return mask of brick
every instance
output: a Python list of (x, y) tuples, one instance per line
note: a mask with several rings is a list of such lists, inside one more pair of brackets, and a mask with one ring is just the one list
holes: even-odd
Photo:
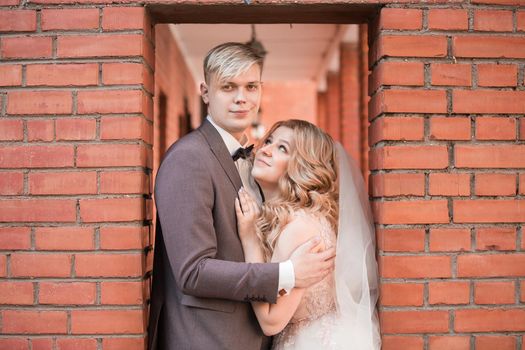
[(470, 350), (470, 336), (429, 336), (429, 350), (447, 350), (451, 349), (458, 350)]
[(423, 306), (423, 301), (424, 285), (419, 283), (385, 283), (381, 285), (380, 302), (381, 306)]
[(143, 46), (143, 37), (139, 34), (114, 34), (110, 35), (104, 34), (88, 35), (59, 36), (57, 42), (57, 54), (59, 58), (102, 57), (142, 56)]
[(522, 0), (472, 0), (471, 2), (474, 4), (488, 4), (507, 5), (518, 5), (516, 6), (522, 5)]
[[(382, 113), (447, 113), (447, 104), (446, 91), (440, 90), (383, 90), (375, 95), (370, 102), (372, 105), (369, 117), (370, 120)], [(378, 103), (377, 107), (373, 106)]]
[(519, 194), (525, 194), (525, 173), (520, 173), (519, 176)]
[(103, 338), (103, 350), (142, 350), (146, 347), (145, 343), (144, 338), (129, 338), (119, 337), (117, 338)]
[(511, 228), (505, 227), (489, 227), (487, 228), (478, 228), (476, 234), (476, 240), (477, 250), (516, 250), (516, 229), (512, 227)]
[(525, 31), (525, 11), (518, 11), (517, 14), (517, 27), (518, 31)]
[(0, 227), (0, 250), (26, 250), (31, 248), (30, 231), (30, 227)]
[(3, 37), (2, 39), (0, 51), (3, 59), (22, 58), (50, 58), (52, 55), (52, 37), (47, 37), (22, 36), (18, 37)]
[[(0, 338), (0, 349), (17, 350), (28, 350), (29, 348), (28, 340), (25, 338), (16, 338), (10, 337), (8, 338)], [(0, 4), (1, 4), (3, 0), (0, 0)]]
[(81, 86), (98, 85), (98, 75), (99, 71), (98, 64), (35, 64), (27, 66), (26, 78), (28, 86)]
[(492, 281), (488, 282), (475, 282), (474, 289), (474, 302), (477, 304), (515, 304), (515, 289), (514, 282), (510, 281), (506, 282), (500, 281)]
[(476, 117), (476, 140), (516, 140), (516, 119), (509, 117)]
[(0, 13), (0, 32), (27, 32), (36, 31), (36, 10), (9, 10), (3, 9)]
[(470, 118), (466, 117), (430, 117), (430, 133), (429, 138), (432, 140), (470, 140), (471, 136), (471, 125)]
[(27, 253), (14, 253), (11, 257), (11, 277), (69, 277), (71, 270), (71, 255), (65, 254), (49, 254)]
[(102, 80), (104, 85), (134, 85), (143, 84), (144, 80), (143, 76), (144, 70), (144, 65), (140, 63), (104, 63), (102, 66)]
[(512, 11), (500, 10), (474, 10), (474, 30), (479, 31), (513, 31), (513, 16)]
[(377, 46), (378, 45), (376, 61), (377, 60), (384, 56), (399, 57), (446, 57), (447, 53), (447, 40), (445, 36), (427, 35), (408, 36), (398, 35), (383, 35), (378, 38)]
[(143, 303), (142, 288), (142, 282), (101, 282), (101, 303), (105, 305), (141, 305), (141, 307)]
[(472, 35), (464, 36), (462, 35), (453, 37), (453, 50), (455, 57), (462, 58), (462, 57), (473, 58), (496, 58), (500, 59), (505, 58), (525, 58), (525, 37), (498, 36)]
[(152, 143), (151, 135), (152, 126), (146, 119), (139, 117), (104, 117), (101, 119), (100, 132), (100, 136), (102, 140), (111, 140), (134, 139), (141, 139), (148, 143)]
[(55, 121), (51, 119), (38, 119), (36, 120), (29, 120), (26, 122), (27, 127), (28, 141), (53, 141), (55, 133)]
[(35, 350), (51, 350), (53, 347), (53, 339), (51, 338), (32, 338), (31, 341), (32, 349)]
[(78, 334), (142, 334), (143, 330), (143, 319), (142, 310), (73, 310), (71, 313), (71, 334)]
[(396, 350), (400, 349), (407, 350), (423, 350), (424, 346), (424, 342), (422, 336), (389, 336), (387, 335), (382, 337), (382, 341), (381, 348), (383, 350)]
[(432, 71), (431, 83), (432, 85), (443, 86), (471, 86), (471, 65), (467, 64), (447, 64), (436, 63), (431, 65), (431, 73)]
[(448, 150), (446, 146), (421, 145), (423, 146), (386, 146), (373, 149), (370, 155), (370, 168), (374, 170), (379, 169), (443, 169), (448, 167)]
[(10, 119), (0, 119), (0, 141), (18, 141), (23, 140), (23, 124), (22, 120)]
[(518, 66), (511, 64), (477, 64), (478, 76), (478, 86), (489, 87), (507, 87), (505, 86), (513, 87), (517, 86), (518, 70)]
[(419, 224), (442, 223), (448, 223), (449, 221), (447, 200), (414, 200), (412, 201), (400, 201), (374, 202), (373, 206), (376, 222), (383, 224)]
[(5, 304), (16, 305), (33, 305), (33, 282), (22, 282), (4, 281), (0, 281), (0, 304), (7, 305)]
[(429, 194), (432, 195), (455, 196), (466, 196), (470, 195), (470, 174), (460, 173), (431, 173), (429, 176)]
[(0, 171), (0, 195), (21, 195), (24, 191), (24, 174), (20, 172), (6, 172)]
[(50, 146), (32, 145), (30, 146), (10, 146), (0, 147), (0, 157), (2, 160), (2, 168), (28, 168), (51, 167), (64, 167), (73, 166), (73, 146)]
[(469, 304), (470, 294), (470, 283), (462, 281), (442, 281), (438, 282), (429, 282), (429, 304), (434, 305), (452, 305)]
[(76, 256), (76, 273), (77, 277), (140, 277), (142, 274), (142, 257), (140, 253), (134, 254), (116, 254), (106, 253), (104, 254), (84, 254)]
[(89, 172), (33, 172), (29, 174), (29, 193), (39, 195), (46, 194), (97, 194), (97, 175), (95, 171), (91, 171)]
[(118, 113), (143, 113), (143, 93), (139, 90), (110, 90), (112, 91), (103, 90), (99, 91), (80, 91), (78, 94), (78, 113), (82, 114), (105, 113), (103, 114)]
[(77, 159), (76, 163), (77, 167), (105, 167), (128, 166), (146, 166), (146, 151), (143, 146), (134, 144), (94, 144), (92, 145), (79, 145), (77, 148)]
[(521, 140), (525, 140), (525, 118), (519, 118), (520, 123), (519, 132), (519, 139)]
[(525, 300), (525, 281), (521, 281), (520, 284), (521, 295), (520, 296), (520, 302), (524, 302)]
[(521, 222), (525, 221), (525, 200), (454, 200), (453, 205), (453, 217), (455, 223), (470, 223), (517, 222)]
[(516, 114), (525, 112), (525, 91), (505, 91), (483, 90), (470, 91), (464, 90), (455, 90), (453, 93), (453, 112), (458, 113), (480, 113), (507, 114), (511, 113)]
[(417, 9), (393, 8), (382, 8), (380, 16), (380, 23), (379, 25), (380, 29), (409, 30), (418, 30), (422, 28), (422, 11)]
[(8, 93), (7, 114), (67, 114), (72, 112), (72, 97), (71, 92), (65, 91), (10, 91)]
[(381, 319), (381, 333), (386, 334), (423, 333), (448, 332), (448, 328), (449, 316), (448, 311), (383, 311)]
[(94, 241), (94, 232), (92, 227), (80, 227), (70, 226), (68, 227), (42, 227), (36, 228), (35, 235), (35, 241), (36, 249), (41, 250), (91, 250), (95, 248)]
[(390, 85), (413, 86), (424, 86), (424, 64), (421, 62), (408, 62), (386, 61), (382, 61), (372, 72), (370, 76), (369, 92), (370, 94), (377, 90), (379, 86)]
[(83, 30), (98, 29), (99, 25), (99, 10), (96, 8), (87, 8), (85, 9), (43, 9), (42, 12), (41, 25), (43, 31), (54, 30)]
[(440, 256), (435, 255), (431, 256), (381, 256), (381, 277), (386, 278), (446, 278), (451, 276), (451, 263), (450, 256)]
[(4, 310), (3, 313), (3, 325), (2, 332), (5, 334), (47, 334), (51, 333), (56, 334), (67, 334), (67, 313), (64, 311), (54, 311)]
[(510, 336), (501, 336), (489, 335), (485, 336), (483, 335), (479, 335), (475, 337), (475, 350), (491, 350), (495, 349), (502, 350), (516, 350), (516, 337)]
[(379, 250), (397, 252), (421, 252), (425, 250), (425, 229), (384, 229), (380, 228), (376, 230), (377, 240)]
[(96, 282), (40, 282), (39, 299), (39, 303), (43, 305), (47, 304), (62, 305), (80, 305), (95, 304), (96, 298)]
[(0, 277), (6, 277), (7, 273), (7, 262), (6, 255), (0, 255)]
[(439, 251), (469, 251), (471, 248), (471, 238), (470, 229), (450, 228), (436, 228), (430, 230), (430, 252)]
[(423, 140), (424, 136), (424, 119), (416, 117), (389, 117), (385, 118), (377, 118), (370, 124), (370, 136), (369, 141), (371, 146), (381, 141), (392, 140), (410, 141), (411, 140)]
[(149, 176), (142, 171), (113, 171), (109, 172), (102, 172), (100, 176), (100, 193), (117, 193), (138, 194), (142, 193), (147, 194), (149, 193)]
[(0, 67), (0, 86), (17, 86), (21, 85), (22, 81), (22, 65), (5, 65)]
[(120, 30), (129, 29), (143, 29), (146, 15), (145, 12), (144, 7), (105, 7), (103, 10), (103, 14), (102, 27), (104, 31)]
[(457, 258), (457, 269), (458, 277), (517, 277), (525, 275), (525, 254), (489, 254), (491, 255), (476, 254), (472, 255), (459, 255)]
[(145, 202), (143, 198), (108, 198), (106, 199), (80, 199), (80, 214), (83, 222), (111, 222), (128, 221), (145, 220)]
[(454, 329), (458, 332), (504, 332), (521, 331), (525, 330), (525, 309), (472, 309), (468, 310), (455, 310), (455, 322)]
[(75, 200), (59, 199), (18, 199), (14, 200), (4, 200), (0, 201), (0, 221), (7, 222), (74, 222), (76, 219), (76, 204)]
[(481, 173), (475, 175), (475, 194), (479, 196), (512, 196), (516, 195), (517, 191), (516, 186), (516, 174), (496, 173)]
[(407, 196), (424, 196), (425, 192), (425, 174), (407, 173), (386, 173), (384, 174), (375, 174), (371, 176), (372, 184), (372, 196), (376, 197)]
[(57, 338), (56, 342), (57, 344), (57, 350), (97, 350), (97, 339), (93, 338)]
[(432, 30), (468, 30), (468, 14), (467, 10), (455, 9), (430, 9), (428, 15), (428, 28)]
[(525, 145), (455, 145), (455, 166), (458, 168), (525, 168)]
[(92, 118), (88, 119), (69, 118), (67, 119), (56, 119), (56, 136), (57, 140), (91, 140), (96, 138), (96, 120)]

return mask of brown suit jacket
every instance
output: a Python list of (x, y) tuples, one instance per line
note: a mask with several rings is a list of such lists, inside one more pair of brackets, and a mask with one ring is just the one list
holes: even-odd
[(242, 184), (239, 174), (224, 142), (215, 128), (207, 120), (198, 129), (184, 137), (171, 146), (164, 157), (156, 178), (155, 199), (157, 210), (157, 227), (155, 243), (153, 277), (148, 333), (149, 337), (148, 346), (150, 350), (198, 349), (209, 350), (216, 349), (241, 350), (260, 349), (265, 347), (266, 342), (249, 302), (256, 300), (275, 302), (278, 285), (278, 264), (244, 264), (244, 255), (237, 231), (234, 201)]

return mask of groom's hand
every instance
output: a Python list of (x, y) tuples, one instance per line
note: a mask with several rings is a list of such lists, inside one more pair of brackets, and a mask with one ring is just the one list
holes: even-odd
[(335, 254), (335, 246), (319, 253), (320, 245), (320, 238), (314, 237), (297, 248), (292, 254), (290, 258), (294, 267), (295, 281), (295, 287), (300, 288), (306, 288), (320, 281), (329, 273), (334, 270)]

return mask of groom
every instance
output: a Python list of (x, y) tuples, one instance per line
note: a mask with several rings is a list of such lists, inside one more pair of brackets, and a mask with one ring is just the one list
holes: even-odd
[(309, 241), (297, 249), (288, 261), (282, 263), (252, 264), (244, 263), (244, 257), (237, 231), (234, 202), (241, 186), (259, 196), (257, 186), (249, 174), (248, 150), (241, 148), (246, 142), (245, 131), (257, 113), (260, 106), (262, 58), (246, 44), (226, 43), (213, 48), (204, 59), (205, 83), (201, 84), (201, 95), (208, 108), (208, 117), (199, 128), (181, 139), (169, 148), (156, 177), (155, 198), (157, 209), (157, 221), (149, 327), (148, 350), (203, 349), (253, 350), (266, 349), (270, 343), (263, 336), (249, 302), (258, 301), (274, 302), (293, 287), (306, 287), (321, 280), (333, 266), (334, 249), (316, 254), (310, 252), (317, 242)]

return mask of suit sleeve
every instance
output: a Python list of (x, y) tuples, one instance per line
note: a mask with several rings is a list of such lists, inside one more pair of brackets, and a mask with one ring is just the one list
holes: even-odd
[(248, 301), (256, 298), (273, 303), (276, 301), (278, 284), (278, 264), (252, 264), (216, 259), (217, 247), (216, 233), (214, 227), (213, 211), (215, 191), (212, 179), (213, 175), (204, 162), (188, 152), (175, 151), (165, 158), (157, 176), (155, 190), (155, 200), (171, 270), (178, 286), (185, 294), (197, 297), (226, 299), (240, 301)]

